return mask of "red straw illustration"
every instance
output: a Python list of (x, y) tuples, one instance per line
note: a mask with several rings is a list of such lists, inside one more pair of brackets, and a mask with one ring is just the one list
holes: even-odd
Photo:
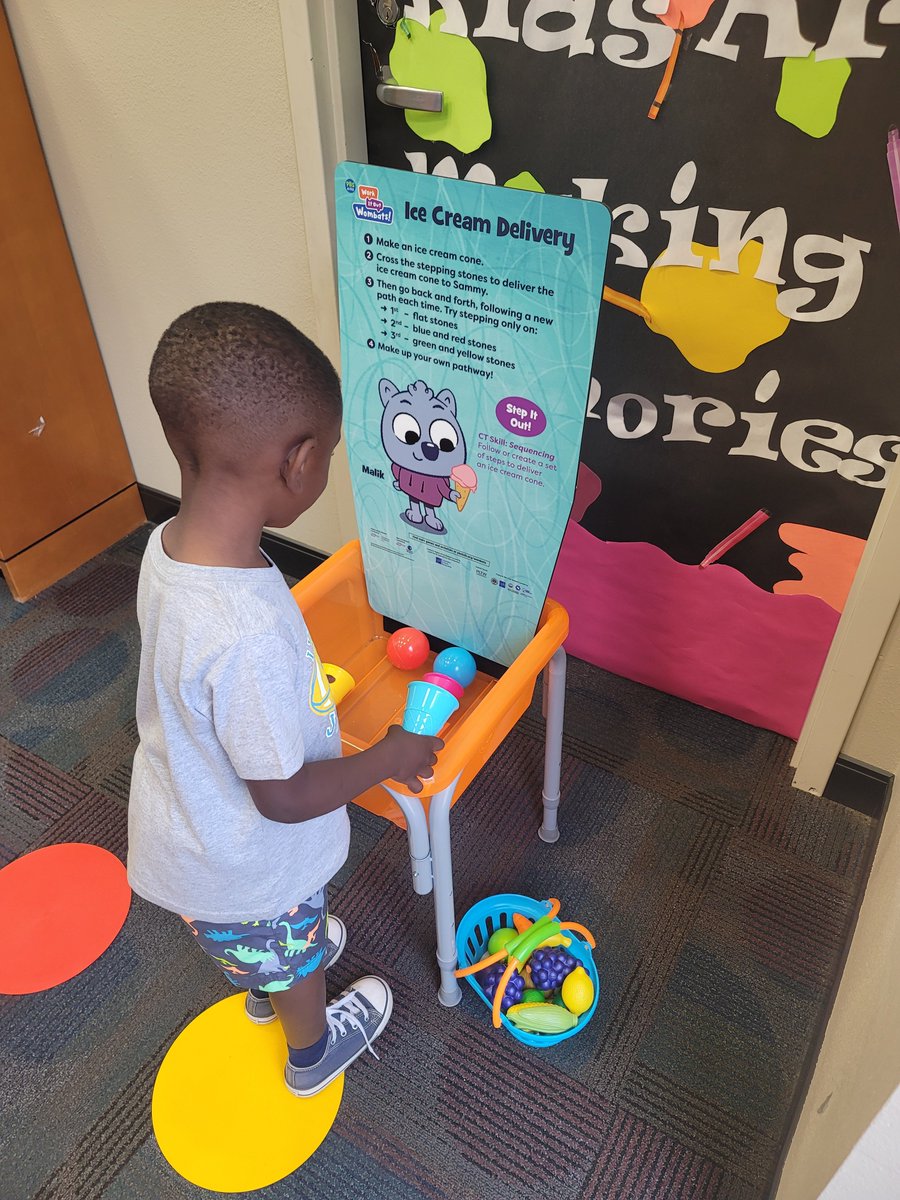
[(699, 567), (703, 569), (711, 565), (765, 522), (771, 515), (768, 509), (763, 508), (758, 511), (731, 534), (716, 545), (700, 562)]

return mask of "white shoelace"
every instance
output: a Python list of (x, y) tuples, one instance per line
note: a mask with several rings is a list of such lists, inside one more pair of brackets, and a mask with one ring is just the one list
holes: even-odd
[(347, 1031), (347, 1026), (358, 1030), (363, 1036), (367, 1049), (376, 1059), (380, 1061), (379, 1057), (372, 1046), (367, 1035), (365, 1026), (357, 1014), (361, 1014), (364, 1018), (368, 1016), (368, 1012), (362, 1002), (353, 993), (331, 1004), (326, 1011), (326, 1018), (332, 1046), (336, 1041), (338, 1036), (343, 1037)]

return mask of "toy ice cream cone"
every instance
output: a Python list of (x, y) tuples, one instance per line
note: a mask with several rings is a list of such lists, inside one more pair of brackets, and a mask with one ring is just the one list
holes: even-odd
[(461, 513), (471, 493), (477, 490), (477, 480), (474, 470), (465, 463), (451, 470), (451, 481), (458, 494), (456, 501), (457, 508)]
[(464, 692), (464, 687), (455, 679), (445, 674), (434, 672), (429, 672), (423, 676), (423, 681), (427, 683), (431, 683), (451, 693), (458, 700), (462, 699)]
[(437, 736), (446, 722), (459, 706), (459, 701), (447, 690), (434, 684), (421, 681), (416, 681), (409, 684), (407, 691), (407, 703), (402, 722), (403, 729), (415, 733)]

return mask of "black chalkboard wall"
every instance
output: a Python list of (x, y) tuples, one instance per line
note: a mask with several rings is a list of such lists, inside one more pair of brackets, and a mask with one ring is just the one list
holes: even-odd
[[(706, 16), (684, 34), (670, 89), (655, 121), (647, 115), (662, 78), (673, 35), (637, 0), (467, 0), (446, 4), (447, 21), (464, 31), (484, 59), (493, 131), (473, 154), (416, 135), (400, 112), (376, 101), (370, 45), (386, 63), (399, 30), (381, 23), (370, 0), (358, 0), (370, 162), (503, 183), (527, 170), (547, 192), (604, 200), (615, 216), (606, 285), (637, 299), (649, 271), (696, 207), (693, 242), (721, 247), (725, 224), (740, 232), (767, 211), (765, 245), (774, 263), (780, 310), (792, 318), (783, 334), (758, 346), (732, 369), (712, 371), (691, 364), (673, 340), (652, 331), (641, 317), (606, 302), (602, 308), (582, 452), (587, 490), (575, 508), (582, 532), (570, 529), (569, 556), (582, 578), (567, 581), (565, 548), (557, 591), (572, 611), (574, 652), (632, 677), (792, 735), (799, 730), (860, 550), (872, 522), (900, 442), (900, 236), (885, 156), (886, 130), (900, 119), (900, 0), (672, 0), (687, 25), (707, 8)], [(775, 113), (785, 56), (798, 58), (806, 45), (842, 52), (851, 65), (832, 129), (813, 137)], [(763, 507), (772, 517), (703, 574), (729, 584), (717, 598), (684, 593), (673, 563), (696, 567), (711, 548)], [(647, 543), (661, 554), (640, 566), (589, 554), (609, 543)], [(759, 617), (758, 591), (777, 594), (783, 606)], [(406, 20), (425, 19), (426, 0), (405, 6)], [(748, 680), (748, 662), (768, 657), (768, 667)], [(798, 569), (787, 560), (798, 549), (809, 552)], [(741, 642), (735, 658), (721, 648)]]

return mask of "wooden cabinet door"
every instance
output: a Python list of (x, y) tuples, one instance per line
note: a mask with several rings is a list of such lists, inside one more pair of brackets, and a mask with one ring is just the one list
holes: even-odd
[[(40, 144), (6, 19), (0, 6), (0, 317), (0, 559), (8, 559), (135, 482), (133, 471)], [(33, 432), (44, 418), (40, 436)]]

